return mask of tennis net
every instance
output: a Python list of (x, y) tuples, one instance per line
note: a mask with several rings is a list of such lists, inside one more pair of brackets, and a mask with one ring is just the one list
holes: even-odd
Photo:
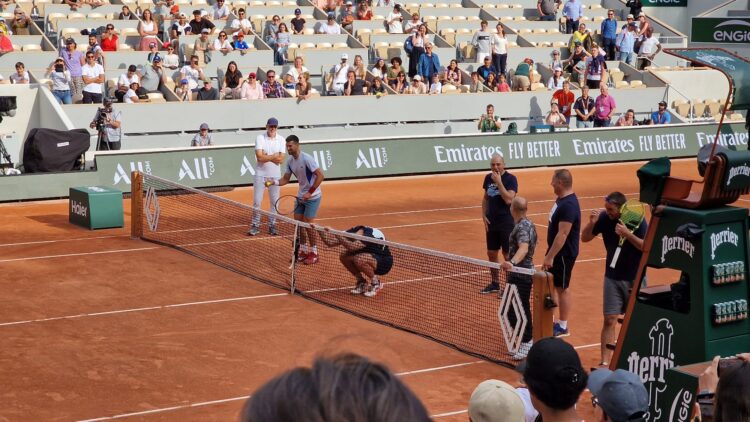
[[(363, 318), (420, 335), (472, 355), (510, 366), (515, 365), (512, 356), (520, 345), (525, 327), (530, 324), (542, 290), (538, 272), (533, 290), (529, 270), (510, 273), (489, 262), (329, 229), (313, 228), (284, 216), (274, 215), (228, 199), (149, 175), (133, 174), (133, 235), (183, 251), (232, 271)], [(340, 257), (348, 251), (340, 242), (342, 238), (388, 247), (393, 258), (392, 269), (380, 278), (383, 288), (375, 297), (351, 294), (356, 279), (342, 264)], [(309, 266), (295, 261), (295, 249), (301, 230), (311, 230), (318, 239), (319, 262)], [(480, 295), (479, 291), (489, 283), (492, 271), (497, 271), (504, 293), (502, 301), (497, 294)], [(252, 237), (246, 235), (253, 213), (261, 213), (261, 234)], [(530, 314), (524, 312), (521, 303), (522, 296), (531, 297)], [(270, 220), (275, 220), (276, 235), (269, 234)], [(515, 279), (523, 282), (507, 283)]]

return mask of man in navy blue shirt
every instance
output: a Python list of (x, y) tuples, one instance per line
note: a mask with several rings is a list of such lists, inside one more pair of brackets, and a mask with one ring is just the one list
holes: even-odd
[[(640, 226), (632, 233), (620, 222), (620, 209), (626, 201), (625, 195), (616, 191), (609, 194), (605, 199), (604, 210), (593, 210), (590, 215), (588, 224), (584, 228), (581, 235), (581, 240), (586, 243), (592, 240), (601, 233), (606, 252), (603, 298), (604, 323), (601, 333), (601, 357), (600, 366), (608, 366), (612, 353), (606, 346), (614, 341), (615, 335), (615, 327), (618, 315), (625, 313), (633, 283), (636, 276), (642, 253), (643, 242), (648, 226), (645, 220), (641, 222)], [(621, 237), (625, 239), (614, 268), (611, 263)]]
[[(505, 163), (503, 158), (500, 154), (496, 153), (491, 156), (491, 172), (485, 176), (483, 183), (484, 192), (482, 203), (482, 216), (486, 233), (487, 254), (489, 261), (499, 263), (499, 253), (501, 249), (504, 259), (508, 261), (509, 241), (509, 236), (514, 227), (515, 223), (510, 211), (510, 205), (518, 190), (517, 178), (505, 170)], [(499, 270), (491, 269), (491, 282), (481, 291), (483, 295), (500, 291)]]
[(559, 317), (553, 328), (553, 335), (556, 337), (569, 336), (569, 331), (567, 324), (572, 302), (572, 296), (568, 290), (570, 285), (572, 270), (579, 252), (580, 230), (581, 221), (580, 206), (577, 196), (573, 191), (573, 181), (571, 172), (566, 169), (555, 170), (551, 183), (554, 192), (557, 198), (550, 212), (547, 236), (548, 248), (543, 261), (542, 269), (551, 273), (554, 278), (555, 291), (559, 308)]
[(602, 47), (606, 53), (606, 60), (615, 60), (615, 49), (617, 34), (617, 23), (614, 10), (609, 9), (608, 12), (608, 17), (601, 24)]
[(491, 62), (491, 57), (488, 56), (484, 58), (484, 64), (478, 67), (476, 71), (483, 81), (486, 81), (490, 73), (497, 74), (497, 71)]

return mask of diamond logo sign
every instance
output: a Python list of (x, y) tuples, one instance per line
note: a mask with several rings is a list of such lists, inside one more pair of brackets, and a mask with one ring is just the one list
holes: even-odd
[(145, 212), (148, 224), (149, 229), (153, 232), (157, 231), (160, 212), (160, 208), (158, 198), (155, 190), (153, 187), (149, 187), (146, 192), (145, 205)]
[[(517, 353), (520, 347), (524, 330), (528, 322), (523, 307), (517, 286), (514, 284), (507, 284), (498, 309), (498, 316), (502, 332), (507, 348), (510, 353)], [(512, 311), (514, 315), (514, 321), (511, 323), (509, 316)]]

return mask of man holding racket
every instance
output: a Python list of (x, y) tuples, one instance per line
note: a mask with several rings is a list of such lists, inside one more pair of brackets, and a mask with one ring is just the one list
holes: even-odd
[(593, 210), (589, 216), (589, 221), (582, 231), (580, 239), (584, 242), (590, 242), (601, 233), (606, 252), (603, 298), (603, 306), (604, 322), (601, 333), (601, 357), (600, 366), (608, 366), (612, 353), (606, 346), (614, 341), (617, 317), (625, 312), (642, 253), (643, 242), (648, 226), (644, 218), (645, 206), (635, 201), (628, 201), (623, 193), (615, 191), (604, 197), (604, 210)]
[[(273, 214), (277, 212), (275, 205), (279, 197), (280, 190), (277, 183), (271, 183), (280, 179), (280, 166), (284, 159), (284, 139), (277, 134), (278, 120), (273, 117), (267, 120), (266, 132), (260, 135), (256, 139), (255, 149), (256, 161), (255, 175), (253, 188), (254, 192), (253, 205), (255, 209), (260, 209), (263, 199), (265, 188), (269, 190), (270, 209)], [(260, 234), (260, 224), (261, 214), (254, 211), (250, 228), (247, 234), (253, 236)], [(273, 217), (269, 217), (269, 234), (278, 235)]]
[[(342, 246), (343, 250), (340, 255), (340, 261), (344, 266), (356, 279), (356, 285), (350, 292), (355, 295), (362, 294), (367, 297), (374, 297), (382, 288), (382, 284), (379, 280), (378, 276), (386, 275), (393, 268), (393, 257), (388, 246), (380, 243), (370, 242), (341, 234), (336, 234), (330, 228), (324, 227), (321, 233), (321, 238), (328, 247)], [(354, 226), (345, 232), (364, 237), (385, 241), (385, 236), (379, 229), (366, 226)], [(368, 287), (366, 279), (371, 280)]]
[[(499, 253), (501, 249), (504, 259), (508, 261), (509, 237), (514, 225), (514, 221), (510, 211), (510, 205), (518, 190), (517, 178), (512, 174), (506, 171), (504, 159), (500, 154), (496, 153), (491, 156), (491, 172), (485, 176), (483, 183), (484, 194), (482, 201), (482, 214), (486, 235), (487, 254), (489, 261), (499, 263)], [(491, 282), (479, 293), (486, 294), (498, 292), (500, 288), (498, 270), (491, 269)]]
[[(283, 186), (289, 183), (292, 174), (296, 175), (299, 185), (298, 193), (296, 197), (296, 204), (293, 211), (295, 220), (313, 224), (320, 205), (322, 193), (320, 186), (325, 177), (314, 158), (310, 155), (301, 151), (299, 145), (299, 138), (295, 135), (291, 135), (286, 138), (286, 149), (290, 157), (287, 162), (285, 174), (280, 180), (273, 180), (269, 182), (279, 186)], [(300, 232), (300, 250), (297, 259), (307, 265), (315, 264), (319, 261), (315, 231), (311, 228), (302, 228)]]

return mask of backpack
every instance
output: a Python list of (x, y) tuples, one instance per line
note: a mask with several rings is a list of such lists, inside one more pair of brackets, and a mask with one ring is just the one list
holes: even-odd
[(412, 53), (413, 49), (412, 36), (410, 36), (405, 40), (404, 45), (404, 50), (406, 53), (410, 55)]

